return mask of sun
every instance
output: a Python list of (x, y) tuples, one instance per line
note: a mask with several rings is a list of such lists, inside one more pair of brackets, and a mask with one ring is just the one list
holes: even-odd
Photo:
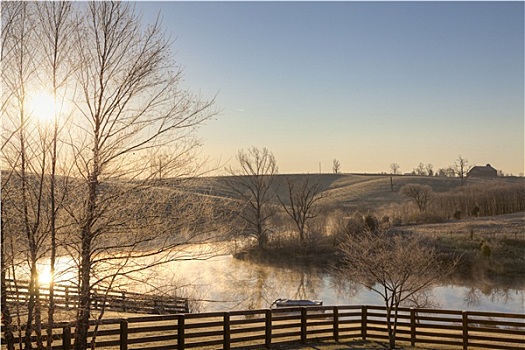
[(38, 280), (40, 285), (48, 286), (53, 282), (54, 278), (54, 277), (50, 270), (49, 266), (45, 266), (39, 273), (38, 276)]
[(57, 107), (53, 95), (49, 93), (40, 91), (36, 93), (29, 96), (27, 105), (30, 115), (36, 118), (40, 121), (45, 122), (49, 122), (54, 120), (57, 111)]

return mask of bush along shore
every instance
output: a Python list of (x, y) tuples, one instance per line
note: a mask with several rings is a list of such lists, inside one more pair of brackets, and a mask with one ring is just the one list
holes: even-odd
[[(525, 250), (525, 212), (487, 217), (477, 217), (458, 220), (451, 220), (441, 223), (404, 225), (388, 227), (389, 232), (393, 234), (416, 234), (425, 237), (424, 243), (435, 247), (442, 260), (446, 260), (456, 256), (461, 256), (460, 263), (453, 277), (465, 280), (512, 280), (525, 276), (525, 258), (523, 254)], [(360, 229), (370, 229), (371, 215), (365, 216), (355, 216), (347, 220), (347, 225), (335, 234), (322, 237), (317, 237), (315, 241), (301, 243), (291, 235), (287, 239), (271, 240), (264, 249), (255, 245), (246, 247), (242, 250), (233, 254), (235, 258), (263, 264), (283, 266), (290, 268), (312, 267), (324, 269), (331, 269), (338, 265), (342, 257), (338, 244), (343, 241), (346, 235), (357, 234)], [(380, 223), (372, 229), (386, 229)]]

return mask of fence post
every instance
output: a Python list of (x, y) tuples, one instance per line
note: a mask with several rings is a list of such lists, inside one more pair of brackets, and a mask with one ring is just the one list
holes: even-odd
[(410, 308), (410, 319), (411, 339), (411, 346), (414, 347), (416, 342), (416, 313), (415, 308)]
[(122, 296), (122, 307), (124, 312), (127, 312), (126, 301), (125, 301), (126, 299), (125, 292), (121, 292)]
[(68, 309), (69, 307), (69, 288), (67, 285), (65, 288), (65, 308)]
[(128, 323), (127, 319), (121, 319), (120, 322), (120, 337), (119, 341), (120, 345), (120, 350), (127, 350), (128, 334)]
[(468, 347), (468, 314), (466, 311), (462, 311), (462, 320), (463, 340), (463, 349), (466, 350)]
[(265, 346), (268, 350), (271, 346), (272, 338), (272, 313), (271, 309), (267, 309), (266, 311), (265, 309)]
[(231, 337), (230, 332), (230, 316), (229, 312), (224, 312), (224, 320), (223, 324), (224, 326), (223, 345), (223, 349), (225, 350), (229, 350), (230, 348), (230, 341)]
[(361, 335), (363, 340), (366, 340), (367, 336), (367, 307), (368, 306), (365, 305), (361, 306)]
[(307, 308), (303, 306), (302, 308), (301, 306), (301, 341), (302, 343), (306, 343), (307, 339)]
[(178, 318), (177, 337), (177, 349), (179, 350), (183, 350), (185, 347), (185, 315), (183, 314), (179, 314), (177, 320)]
[(334, 340), (337, 342), (339, 342), (339, 317), (338, 308), (339, 307), (335, 306), (333, 308), (333, 332)]
[(65, 350), (71, 350), (71, 329), (70, 325), (66, 325), (68, 326), (63, 327), (62, 340), (62, 349)]

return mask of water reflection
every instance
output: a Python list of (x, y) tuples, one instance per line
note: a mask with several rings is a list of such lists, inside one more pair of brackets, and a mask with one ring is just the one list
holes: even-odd
[[(189, 276), (200, 275), (200, 284), (195, 287), (202, 295), (200, 309), (202, 311), (256, 308), (265, 308), (270, 306), (274, 300), (279, 298), (300, 299), (316, 299), (323, 300), (325, 305), (348, 304), (377, 304), (382, 305), (383, 301), (378, 295), (349, 280), (343, 280), (327, 271), (308, 267), (294, 269), (254, 264), (246, 261), (237, 260), (229, 256), (204, 262), (193, 269), (186, 267), (180, 270)], [(480, 288), (459, 282), (453, 284), (441, 285), (415, 295), (410, 302), (411, 306), (421, 307), (509, 312), (524, 312), (524, 288), (508, 288), (504, 286), (496, 286)], [(188, 264), (184, 262), (180, 265)]]
[[(43, 261), (37, 263), (38, 282), (43, 287), (49, 287), (50, 282), (55, 282), (56, 284), (71, 285), (76, 285), (76, 264), (71, 259), (64, 257), (58, 257), (55, 262), (55, 270), (52, 274), (49, 262)], [(14, 264), (9, 266), (6, 270), (6, 279), (14, 279), (28, 281), (30, 274), (30, 268), (26, 261), (18, 261)]]
[[(268, 308), (277, 298), (290, 299), (312, 299), (323, 300), (324, 305), (351, 304), (377, 304), (382, 305), (383, 301), (378, 295), (349, 280), (343, 279), (324, 270), (308, 266), (292, 268), (279, 267), (252, 263), (242, 260), (238, 260), (216, 248), (212, 249), (207, 248), (207, 256), (200, 253), (198, 260), (175, 261), (155, 267), (146, 271), (139, 271), (122, 276), (113, 286), (123, 290), (187, 297), (191, 300), (190, 307), (193, 312), (244, 309)], [(467, 310), (476, 310), (521, 313), (525, 312), (524, 284), (509, 288), (504, 285), (469, 284), (464, 281), (455, 282), (439, 286), (418, 295), (411, 301), (413, 306)], [(56, 281), (75, 284), (74, 264), (69, 260), (59, 257), (57, 265)], [(138, 265), (152, 262), (136, 261)], [(217, 257), (218, 250), (223, 252)], [(41, 267), (41, 271), (45, 271), (45, 267)]]

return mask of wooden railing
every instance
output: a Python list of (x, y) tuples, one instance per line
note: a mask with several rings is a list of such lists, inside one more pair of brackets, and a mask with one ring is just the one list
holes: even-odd
[[(164, 314), (185, 313), (189, 312), (188, 299), (156, 295), (143, 294), (125, 291), (111, 290), (101, 288), (92, 289), (91, 302), (92, 309), (97, 310), (104, 308), (110, 311), (119, 311), (146, 314)], [(78, 289), (69, 285), (56, 283), (54, 286), (54, 302), (56, 308), (68, 309), (77, 307), (79, 298)], [(6, 280), (7, 290), (6, 296), (8, 304), (12, 305), (16, 303), (22, 304), (27, 303), (29, 296), (29, 281), (17, 281), (16, 283), (12, 280)], [(45, 306), (49, 300), (49, 289), (42, 286), (39, 291), (41, 301)]]
[[(387, 340), (386, 321), (386, 308), (378, 306), (316, 306), (257, 310), (165, 315), (102, 320), (96, 336), (96, 349), (118, 349), (123, 350), (142, 349), (147, 350), (188, 349), (192, 348), (207, 349), (262, 348), (269, 348), (273, 345), (299, 341), (305, 343), (312, 341), (340, 341), (356, 339), (375, 340)], [(421, 344), (446, 345), (448, 349), (470, 349), (477, 348), (500, 349), (525, 349), (525, 315), (487, 312), (404, 308), (400, 309), (396, 340), (409, 343), (413, 346)], [(53, 349), (70, 349), (74, 331), (74, 323), (63, 323), (54, 325), (54, 342)], [(89, 335), (91, 341), (95, 324), (93, 321)]]

